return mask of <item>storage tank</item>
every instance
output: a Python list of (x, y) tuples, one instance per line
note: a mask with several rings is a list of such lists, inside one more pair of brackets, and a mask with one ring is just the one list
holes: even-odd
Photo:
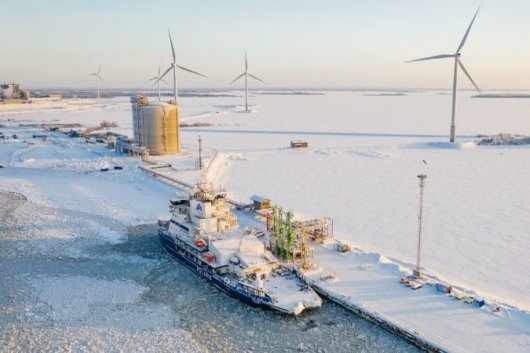
[(178, 152), (176, 106), (165, 103), (149, 103), (146, 97), (135, 97), (136, 100), (131, 99), (133, 112), (133, 120), (134, 142), (140, 146), (145, 147), (149, 150), (149, 155), (158, 155), (173, 154)]

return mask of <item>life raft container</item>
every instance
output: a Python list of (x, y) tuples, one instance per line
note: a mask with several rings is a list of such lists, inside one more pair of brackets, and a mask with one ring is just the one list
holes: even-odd
[(196, 239), (194, 242), (195, 245), (200, 248), (204, 247), (206, 244), (204, 240), (202, 239)]
[(205, 260), (210, 263), (214, 262), (215, 260), (215, 255), (214, 255), (210, 253), (206, 253), (204, 256)]

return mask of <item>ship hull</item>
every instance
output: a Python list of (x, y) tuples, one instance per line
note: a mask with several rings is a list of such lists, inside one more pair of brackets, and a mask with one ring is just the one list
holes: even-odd
[(233, 297), (238, 299), (248, 304), (266, 309), (269, 309), (288, 314), (293, 314), (293, 312), (283, 309), (274, 305), (270, 297), (259, 296), (244, 290), (240, 285), (235, 286), (228, 284), (225, 277), (214, 273), (207, 268), (202, 267), (194, 261), (194, 258), (189, 258), (178, 250), (182, 250), (168, 234), (163, 230), (159, 230), (159, 238), (165, 250), (192, 271), (210, 282), (217, 288)]

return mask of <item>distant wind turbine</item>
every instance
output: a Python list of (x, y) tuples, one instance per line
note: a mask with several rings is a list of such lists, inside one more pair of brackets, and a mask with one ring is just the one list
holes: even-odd
[(462, 49), (465, 43), (471, 28), (479, 11), (480, 7), (476, 12), (468, 28), (455, 53), (453, 54), (445, 54), (422, 58), (414, 60), (408, 61), (406, 62), (412, 62), (428, 60), (450, 58), (454, 58), (454, 76), (453, 81), (452, 104), (452, 114), (450, 132), (450, 142), (455, 142), (455, 120), (456, 98), (457, 79), (458, 65), (464, 73), (468, 78), (479, 93), (481, 95), (481, 91), (468, 72), (465, 68), (460, 58)]
[(248, 72), (248, 68), (247, 55), (245, 51), (245, 71), (231, 82), (231, 84), (235, 82), (239, 79), (244, 76), (245, 78), (245, 111), (247, 112), (249, 111), (248, 106), (248, 76), (249, 76), (263, 83), (264, 83), (264, 81), (257, 77), (249, 73)]
[(161, 100), (161, 97), (160, 82), (161, 81), (168, 85), (168, 83), (164, 80), (161, 77), (161, 65), (159, 64), (158, 72), (157, 76), (154, 77), (148, 80), (148, 82), (155, 81), (153, 84), (153, 85), (157, 84), (158, 90), (158, 102), (162, 101)]
[(176, 57), (174, 47), (170, 33), (168, 29), (169, 40), (171, 45), (172, 55), (173, 60), (170, 65), (170, 66), (157, 80), (157, 82), (161, 81), (166, 74), (173, 69), (174, 93), (174, 100), (176, 108), (176, 121), (177, 131), (176, 135), (177, 143), (177, 153), (181, 152), (180, 151), (180, 146), (181, 142), (180, 139), (179, 116), (178, 104), (177, 97), (178, 93), (177, 88), (177, 68), (204, 77), (208, 77), (204, 75), (176, 64)]
[(101, 64), (100, 64), (97, 71), (93, 73), (92, 73), (88, 75), (95, 76), (96, 81), (97, 85), (97, 99), (101, 98), (100, 97), (100, 81), (102, 82), (103, 80), (100, 75), (101, 68)]

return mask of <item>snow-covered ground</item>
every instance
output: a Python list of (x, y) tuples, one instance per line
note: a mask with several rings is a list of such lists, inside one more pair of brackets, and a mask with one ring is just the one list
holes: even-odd
[[(415, 260), (416, 228), (419, 190), (416, 175), (424, 172), (428, 174), (425, 201), (423, 265), (434, 274), (525, 309), (529, 310), (530, 274), (530, 207), (528, 203), (530, 167), (524, 160), (528, 159), (530, 147), (477, 147), (466, 142), (478, 133), (497, 133), (501, 131), (530, 133), (530, 100), (513, 99), (499, 100), (472, 99), (464, 92), (459, 100), (458, 134), (471, 136), (459, 139), (464, 142), (456, 146), (446, 143), (449, 111), (449, 97), (435, 92), (411, 93), (406, 96), (365, 96), (357, 92), (329, 92), (322, 96), (258, 96), (260, 104), (259, 111), (253, 114), (233, 114), (223, 118), (223, 125), (209, 133), (202, 132), (206, 144), (210, 143), (226, 154), (227, 169), (220, 180), (237, 199), (243, 200), (251, 194), (267, 195), (276, 203), (307, 217), (330, 216), (335, 220), (336, 236), (353, 242), (361, 248), (409, 263)], [(294, 150), (287, 148), (290, 139), (303, 138), (309, 142), (310, 149)]]
[[(376, 254), (355, 252), (351, 254), (339, 255), (330, 247), (314, 246), (314, 262), (319, 264), (319, 269), (306, 272), (311, 282), (346, 302), (356, 305), (424, 340), (448, 352), (530, 352), (530, 315), (509, 308), (494, 312), (490, 303), (480, 308), (463, 300), (459, 301), (455, 297), (466, 295), (456, 289), (452, 296), (438, 292), (434, 284), (424, 284), (422, 288), (413, 290), (399, 283), (396, 279), (405, 276), (399, 267)], [(326, 275), (334, 278), (326, 279)]]
[[(474, 99), (469, 92), (460, 92), (457, 104), (457, 134), (461, 143), (455, 146), (446, 143), (450, 112), (450, 97), (444, 92), (425, 91), (393, 96), (380, 96), (371, 92), (325, 92), (321, 95), (252, 94), (249, 101), (256, 104), (252, 113), (241, 113), (241, 97), (181, 98), (182, 121), (209, 122), (212, 127), (183, 129), (183, 146), (191, 151), (196, 149), (199, 133), (212, 156), (217, 150), (216, 167), (207, 175), (226, 186), (234, 199), (246, 202), (250, 195), (261, 194), (270, 197), (274, 203), (293, 210), (300, 217), (330, 216), (334, 219), (335, 237), (347, 240), (358, 248), (381, 255), (405, 269), (411, 267), (415, 260), (416, 228), (419, 192), (416, 175), (424, 172), (428, 174), (425, 196), (423, 258), (422, 264), (428, 273), (489, 299), (515, 307), (513, 313), (526, 316), (517, 309), (530, 310), (530, 259), (530, 183), (530, 165), (526, 162), (530, 150), (529, 146), (475, 146), (470, 142), (476, 134), (494, 134), (502, 132), (530, 134), (530, 99)], [(37, 202), (73, 207), (85, 212), (105, 215), (123, 224), (146, 222), (165, 210), (166, 203), (147, 196), (155, 190), (159, 196), (165, 186), (141, 174), (129, 172), (138, 165), (131, 161), (124, 173), (97, 173), (99, 165), (118, 163), (119, 157), (107, 151), (64, 141), (55, 148), (38, 149), (39, 144), (26, 146), (23, 142), (0, 144), (0, 163), (15, 167), (7, 179), (0, 174), (3, 188), (29, 195)], [(0, 124), (10, 124), (14, 120), (28, 122), (77, 122), (93, 126), (104, 120), (118, 121), (120, 132), (131, 133), (131, 113), (126, 98), (99, 101), (91, 107), (68, 101), (62, 109), (50, 109), (49, 102), (41, 109), (15, 111), (0, 106)], [(108, 206), (108, 195), (122, 195), (124, 208), (119, 210)], [(301, 138), (309, 142), (310, 148), (297, 150), (289, 149), (289, 141)], [(435, 320), (437, 315), (451, 315), (455, 307), (449, 304), (447, 310), (436, 311), (424, 321)], [(530, 333), (525, 320), (514, 323), (524, 339)], [(87, 148), (96, 149), (99, 158), (84, 158)], [(109, 241), (119, 241), (119, 236), (109, 231), (99, 231), (109, 235)], [(191, 182), (199, 173), (189, 173), (182, 178)], [(72, 193), (84, 196), (83, 203), (69, 197)], [(29, 183), (24, 168), (31, 168), (33, 177)], [(522, 352), (529, 346), (519, 342)], [(474, 347), (463, 347), (470, 352)]]
[(286, 150), (282, 152), (241, 152), (227, 157), (228, 168), (222, 179), (225, 186), (239, 198), (256, 193), (269, 196), (275, 203), (294, 210), (304, 217), (330, 216), (334, 219), (336, 237), (348, 240), (365, 250), (374, 251), (410, 264), (415, 263), (417, 217), (419, 192), (417, 174), (425, 172), (428, 176), (426, 182), (424, 218), (423, 266), (433, 274), (497, 299), (530, 310), (530, 277), (530, 213), (529, 194), (530, 166), (522, 161), (528, 160), (529, 148), (446, 148), (444, 144), (423, 143), (371, 147), (313, 148), (306, 150)]

